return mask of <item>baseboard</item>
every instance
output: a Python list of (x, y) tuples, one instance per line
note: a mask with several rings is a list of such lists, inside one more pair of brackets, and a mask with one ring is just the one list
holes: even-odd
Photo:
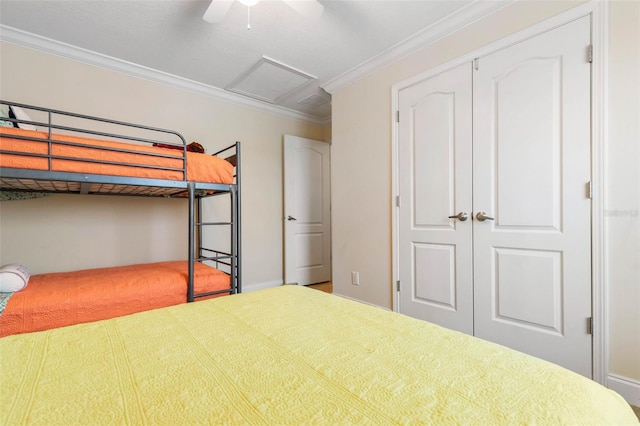
[(385, 307), (374, 304), (357, 299), (344, 295), (337, 293), (334, 291), (332, 294), (336, 295), (343, 298), (351, 300), (357, 302), (365, 304), (379, 308), (389, 311), (392, 310), (387, 307)]
[(242, 292), (250, 292), (258, 290), (276, 287), (283, 285), (283, 281), (271, 281), (269, 282), (255, 283), (251, 284), (247, 284), (242, 286)]
[(628, 403), (637, 407), (640, 407), (640, 381), (625, 377), (609, 374), (608, 377), (608, 387), (621, 395)]

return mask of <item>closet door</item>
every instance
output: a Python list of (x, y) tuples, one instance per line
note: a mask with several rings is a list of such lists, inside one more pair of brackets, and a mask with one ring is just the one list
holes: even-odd
[(399, 215), (398, 249), (400, 282), (399, 305), (400, 312), (470, 334), (473, 330), (472, 247), (471, 194), (472, 173), (471, 122), (471, 92), (472, 72), (471, 63), (466, 63), (399, 92), (399, 130), (398, 147), (400, 208)]
[(587, 324), (591, 316), (590, 205), (588, 186), (590, 179), (590, 66), (587, 53), (590, 42), (590, 19), (586, 17), (480, 59), (473, 74), (474, 216), (484, 212), (493, 219), (478, 220), (474, 217), (474, 276), (475, 295), (474, 334), (564, 366), (588, 377), (592, 375), (591, 347), (592, 341)]

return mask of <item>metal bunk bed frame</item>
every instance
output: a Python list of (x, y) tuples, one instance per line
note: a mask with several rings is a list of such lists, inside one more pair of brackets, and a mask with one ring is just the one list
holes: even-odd
[[(241, 168), (240, 141), (212, 154), (217, 157), (226, 152), (232, 153), (227, 159), (235, 166), (235, 183), (229, 184), (196, 182), (187, 180), (187, 143), (183, 136), (175, 131), (36, 106), (1, 100), (0, 104), (38, 111), (47, 115), (47, 122), (24, 120), (13, 118), (1, 118), (15, 124), (22, 123), (45, 128), (47, 137), (41, 138), (11, 134), (10, 138), (45, 143), (49, 146), (46, 154), (25, 153), (21, 155), (48, 159), (48, 170), (38, 170), (0, 167), (0, 191), (107, 195), (182, 198), (187, 199), (189, 204), (188, 261), (188, 273), (187, 302), (193, 302), (196, 298), (228, 293), (233, 294), (241, 292), (242, 272), (240, 251), (241, 237), (241, 199)], [(54, 140), (54, 131), (75, 135), (105, 137), (109, 140), (121, 140), (150, 146), (157, 143), (181, 148), (181, 154), (150, 153), (100, 146), (101, 150), (181, 160), (182, 168), (174, 168), (132, 163), (85, 159), (53, 155), (52, 144), (89, 148), (95, 148), (87, 144)], [(183, 180), (172, 180), (52, 171), (53, 160), (81, 161), (102, 164), (137, 167), (182, 172)], [(208, 261), (228, 266), (231, 288), (206, 293), (194, 294), (194, 265), (195, 261), (204, 262)], [(173, 138), (176, 142), (157, 139), (69, 126), (53, 123), (56, 116), (61, 116), (118, 126)], [(202, 222), (202, 200), (205, 198), (227, 194), (231, 197), (230, 222)], [(230, 252), (225, 252), (202, 246), (204, 226), (221, 226), (230, 226)], [(17, 153), (0, 149), (0, 155), (8, 155)]]

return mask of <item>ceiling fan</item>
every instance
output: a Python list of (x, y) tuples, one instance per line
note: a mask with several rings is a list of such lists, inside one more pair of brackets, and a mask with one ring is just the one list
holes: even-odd
[[(203, 15), (203, 19), (210, 23), (220, 23), (224, 18), (233, 4), (234, 0), (212, 0), (209, 6)], [(301, 15), (307, 17), (315, 17), (322, 14), (323, 8), (322, 4), (317, 0), (281, 0), (284, 2)], [(248, 7), (253, 6), (259, 2), (259, 0), (238, 0), (239, 2)]]

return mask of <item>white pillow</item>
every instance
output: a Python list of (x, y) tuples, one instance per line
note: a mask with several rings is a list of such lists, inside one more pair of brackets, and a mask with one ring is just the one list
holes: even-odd
[(18, 264), (8, 264), (0, 268), (0, 292), (16, 292), (22, 290), (26, 287), (30, 277), (30, 273), (24, 265)]
[[(9, 108), (9, 113), (10, 117), (15, 119), (29, 121), (33, 121), (23, 109), (12, 105)], [(34, 125), (23, 123), (15, 123), (18, 128), (26, 130), (31, 130), (35, 131), (37, 129)]]
[(0, 109), (0, 127), (14, 127), (14, 123), (8, 120), (3, 120), (1, 119), (9, 118), (5, 113), (4, 111)]

